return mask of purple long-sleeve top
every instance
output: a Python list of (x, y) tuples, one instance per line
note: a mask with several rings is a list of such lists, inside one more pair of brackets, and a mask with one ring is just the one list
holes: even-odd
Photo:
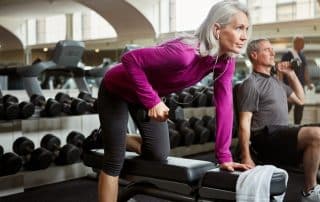
[(133, 50), (127, 53), (121, 58), (121, 62), (107, 72), (104, 79), (104, 84), (107, 90), (121, 97), (131, 103), (140, 103), (148, 109), (152, 108), (161, 101), (160, 97), (165, 96), (173, 92), (176, 92), (195, 84), (212, 71), (214, 71), (215, 78), (219, 78), (214, 82), (214, 97), (216, 109), (216, 133), (215, 150), (218, 163), (231, 162), (232, 158), (229, 148), (231, 143), (233, 118), (232, 79), (235, 67), (235, 59), (230, 57), (223, 56), (219, 57), (217, 63), (215, 57), (209, 56), (201, 57), (192, 46), (182, 42), (179, 38), (154, 47), (145, 48)]

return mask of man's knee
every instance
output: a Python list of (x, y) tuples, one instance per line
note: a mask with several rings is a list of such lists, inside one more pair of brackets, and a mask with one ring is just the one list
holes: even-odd
[(312, 146), (319, 146), (320, 144), (320, 127), (303, 127), (301, 130), (300, 141), (301, 143), (306, 144)]

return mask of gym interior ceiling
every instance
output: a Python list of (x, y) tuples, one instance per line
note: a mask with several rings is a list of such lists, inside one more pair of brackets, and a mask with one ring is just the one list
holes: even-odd
[[(117, 39), (106, 39), (86, 41), (86, 48), (94, 50), (96, 48), (114, 49), (123, 47), (123, 44), (134, 40), (139, 42), (143, 45), (148, 45), (153, 43), (160, 39), (170, 37), (176, 33), (159, 34), (159, 16), (151, 16), (148, 10), (157, 10), (159, 5), (160, 0), (68, 0), (0, 0), (0, 21), (1, 51), (17, 49), (18, 48), (23, 50), (26, 47), (24, 43), (25, 36), (22, 35), (21, 24), (25, 23), (26, 19), (39, 18), (52, 15), (72, 13), (76, 11), (85, 11), (92, 10), (100, 15), (113, 26), (117, 34)], [(275, 48), (283, 49), (283, 44), (290, 44), (292, 37), (292, 29), (293, 27), (305, 36), (306, 40), (306, 44), (313, 44), (307, 47), (313, 50), (320, 50), (320, 24), (318, 18), (294, 21), (260, 24), (254, 25), (253, 33), (253, 37), (267, 36), (273, 42), (280, 45), (275, 45)], [(36, 49), (42, 47), (42, 43), (31, 47)], [(55, 44), (47, 44), (49, 48)], [(320, 5), (320, 0), (316, 0), (318, 1)]]

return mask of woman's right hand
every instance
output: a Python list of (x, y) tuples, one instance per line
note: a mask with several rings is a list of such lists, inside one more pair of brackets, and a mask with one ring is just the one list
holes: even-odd
[(161, 102), (154, 106), (154, 107), (150, 109), (149, 108), (148, 115), (150, 118), (155, 120), (158, 121), (162, 122), (167, 120), (169, 117), (169, 109), (161, 100)]

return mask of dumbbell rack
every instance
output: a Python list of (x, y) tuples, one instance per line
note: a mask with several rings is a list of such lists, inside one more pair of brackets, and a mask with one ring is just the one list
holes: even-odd
[[(62, 144), (66, 144), (66, 137), (70, 131), (76, 130), (84, 134), (89, 135), (92, 130), (99, 127), (99, 120), (97, 114), (84, 114), (86, 115), (72, 116), (63, 116), (48, 118), (47, 117), (23, 119), (7, 121), (0, 121), (0, 141), (6, 152), (12, 152), (12, 144), (14, 140), (21, 136), (25, 136), (29, 138), (34, 142), (36, 147), (40, 147), (40, 141), (43, 136), (48, 133), (54, 134), (60, 138)], [(60, 166), (51, 165), (48, 169), (33, 171), (21, 171), (14, 175), (4, 176), (0, 177), (0, 197), (16, 193), (22, 192), (27, 188), (69, 180), (86, 176), (91, 172), (91, 168), (87, 167), (81, 162), (70, 165)], [(25, 90), (18, 91), (3, 92), (6, 93), (10, 93), (16, 95), (21, 100), (29, 100)], [(59, 91), (43, 90), (43, 94), (47, 97), (53, 97)], [(76, 96), (80, 92), (77, 90), (63, 91), (72, 96)], [(59, 92), (63, 92), (60, 89)], [(95, 94), (97, 93), (95, 89)]]

